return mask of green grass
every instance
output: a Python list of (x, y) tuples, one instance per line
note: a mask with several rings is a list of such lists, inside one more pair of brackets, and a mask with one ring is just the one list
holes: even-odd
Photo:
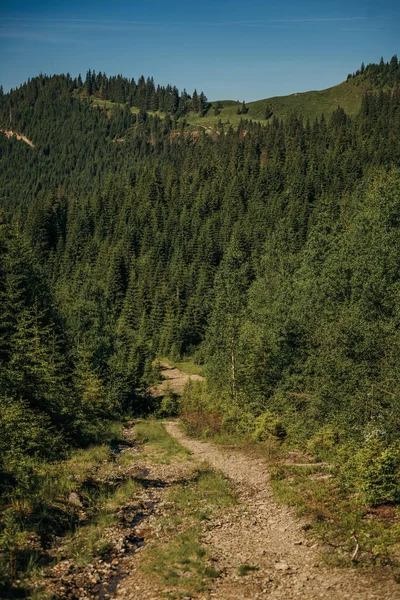
[(167, 496), (167, 500), (174, 503), (177, 513), (187, 517), (190, 516), (200, 520), (209, 519), (221, 509), (233, 506), (237, 501), (235, 493), (229, 480), (221, 473), (210, 469), (208, 465), (204, 464), (197, 468), (186, 482), (173, 488)]
[(168, 595), (172, 598), (179, 598), (207, 591), (213, 579), (218, 578), (218, 573), (212, 566), (210, 558), (201, 543), (201, 525), (203, 521), (212, 518), (236, 503), (236, 496), (231, 484), (221, 473), (214, 471), (205, 464), (198, 468), (183, 482), (172, 487), (167, 495), (166, 499), (172, 506), (167, 515), (160, 519), (159, 523), (164, 534), (164, 541), (160, 541), (144, 552), (143, 557), (142, 568), (145, 572), (157, 576), (160, 586), (170, 586), (174, 588), (173, 592)]
[[(109, 442), (73, 452), (68, 459), (53, 463), (44, 463), (29, 459), (24, 462), (24, 476), (0, 512), (0, 586), (12, 589), (17, 579), (28, 591), (33, 571), (39, 570), (46, 564), (50, 557), (41, 540), (46, 540), (46, 546), (54, 539), (65, 539), (66, 546), (70, 545), (72, 554), (78, 556), (83, 563), (95, 553), (103, 553), (106, 547), (102, 532), (117, 522), (115, 511), (132, 497), (139, 484), (131, 478), (129, 471), (131, 461), (126, 453), (116, 457), (110, 447), (122, 439), (122, 424), (114, 424), (104, 432)], [(116, 488), (113, 474), (119, 466), (118, 477), (126, 480)], [(85, 513), (88, 525), (80, 530), (82, 509)], [(72, 492), (75, 496), (74, 502), (69, 499)]]
[[(244, 115), (237, 115), (237, 109), (241, 106), (241, 102), (230, 100), (216, 101), (212, 103), (210, 108), (203, 117), (191, 112), (184, 117), (190, 127), (194, 129), (216, 130), (217, 125), (220, 121), (225, 127), (231, 125), (236, 128), (242, 119), (249, 119), (263, 123), (268, 123), (265, 119), (265, 112), (267, 104), (273, 109), (273, 116), (268, 120), (271, 121), (274, 116), (282, 120), (293, 112), (301, 113), (305, 119), (309, 118), (312, 121), (323, 114), (328, 118), (340, 105), (348, 115), (354, 115), (358, 113), (364, 92), (369, 89), (368, 79), (358, 78), (353, 78), (335, 86), (322, 90), (295, 93), (285, 96), (277, 96), (247, 103), (248, 112)], [(116, 104), (112, 102), (91, 97), (92, 106), (99, 106), (110, 111)], [(147, 111), (149, 115), (157, 115), (161, 118), (165, 118), (165, 114), (159, 111)], [(214, 109), (219, 101), (223, 107), (218, 115), (214, 115)], [(131, 112), (137, 114), (140, 110), (136, 107), (132, 107)]]
[(124, 451), (117, 455), (115, 460), (116, 464), (122, 467), (127, 467), (138, 460), (141, 456), (140, 453), (133, 453), (128, 451)]
[(204, 376), (204, 367), (193, 362), (189, 360), (182, 360), (184, 361), (179, 361), (174, 363), (174, 366), (180, 370), (184, 373), (190, 375), (197, 375)]
[(306, 118), (314, 119), (322, 115), (329, 116), (339, 105), (343, 108), (347, 114), (351, 115), (355, 114), (359, 111), (363, 94), (368, 88), (366, 83), (357, 84), (356, 80), (351, 80), (324, 90), (316, 91), (310, 91), (302, 93), (295, 93), (287, 96), (275, 97), (266, 100), (249, 103), (249, 111), (248, 115), (255, 119), (262, 119), (266, 103), (270, 104), (275, 116), (282, 119), (292, 112), (299, 112)]
[(350, 115), (357, 114), (360, 108), (363, 94), (368, 88), (368, 82), (353, 79), (324, 90), (295, 93), (290, 95), (273, 97), (247, 103), (248, 112), (244, 115), (237, 115), (237, 109), (241, 106), (241, 102), (221, 101), (223, 107), (218, 115), (214, 116), (214, 108), (218, 102), (213, 103), (211, 108), (203, 118), (190, 113), (187, 119), (188, 123), (194, 126), (215, 127), (220, 120), (224, 125), (229, 123), (234, 126), (238, 125), (241, 119), (249, 119), (265, 123), (265, 112), (267, 104), (271, 106), (273, 111), (273, 116), (283, 119), (293, 112), (301, 113), (307, 119), (314, 120), (317, 116), (319, 119), (323, 113), (328, 118), (339, 105)]
[(100, 495), (97, 499), (94, 509), (94, 515), (89, 525), (79, 528), (65, 547), (63, 551), (63, 558), (72, 558), (76, 564), (81, 566), (90, 563), (96, 557), (103, 557), (107, 555), (112, 548), (107, 538), (107, 528), (111, 527), (117, 524), (119, 520), (117, 514), (118, 509), (126, 505), (139, 489), (140, 485), (135, 479), (129, 479), (121, 484), (113, 491), (109, 493)]
[[(292, 465), (284, 466), (280, 465), (271, 471), (271, 484), (275, 498), (280, 503), (293, 506), (299, 516), (306, 515), (311, 522), (305, 527), (315, 539), (324, 540), (326, 551), (324, 557), (327, 564), (343, 566), (364, 566), (379, 565), (391, 567), (394, 577), (400, 581), (400, 511), (398, 507), (383, 507), (375, 510), (362, 504), (357, 494), (350, 494), (341, 488), (340, 481), (334, 477), (327, 479), (313, 479), (314, 471), (296, 467)], [(319, 468), (323, 473), (323, 467)]]
[[(96, 557), (105, 556), (111, 549), (107, 537), (107, 528), (111, 527), (118, 523), (117, 510), (125, 505), (133, 498), (140, 487), (139, 482), (129, 476), (128, 479), (110, 491), (109, 485), (97, 487), (91, 492), (87, 493), (86, 500), (90, 517), (89, 523), (75, 532), (63, 549), (62, 558), (71, 557), (77, 565), (86, 565)], [(162, 423), (154, 419), (150, 419), (137, 424), (134, 429), (134, 434), (137, 440), (144, 444), (150, 445), (155, 451), (149, 460), (167, 462), (172, 458), (188, 457), (188, 451), (178, 444), (172, 437), (168, 435)], [(110, 447), (98, 446), (75, 454), (71, 461), (75, 468), (81, 468), (82, 472), (86, 477), (96, 464), (96, 476), (104, 477), (108, 470), (115, 470), (115, 464), (128, 469), (137, 456), (126, 452), (118, 456), (114, 462), (110, 461)], [(141, 458), (146, 455), (142, 453)]]
[(211, 581), (220, 575), (210, 564), (208, 555), (199, 539), (199, 532), (194, 527), (178, 534), (166, 544), (153, 547), (148, 552), (142, 567), (145, 572), (156, 575), (161, 586), (173, 586), (175, 591), (167, 595), (171, 598), (180, 598), (190, 596), (209, 590)]
[(72, 559), (76, 565), (83, 566), (92, 562), (95, 556), (101, 557), (105, 557), (111, 549), (110, 543), (104, 538), (104, 527), (102, 526), (93, 525), (80, 528), (79, 530), (67, 545), (64, 550), (62, 557), (63, 559), (68, 558)]
[(190, 375), (197, 375), (204, 376), (204, 367), (195, 363), (194, 361), (188, 358), (180, 361), (172, 360), (170, 358), (162, 357), (155, 361), (156, 368), (161, 368), (160, 365), (161, 362), (166, 363), (172, 368), (177, 368), (185, 374)]
[[(102, 109), (110, 111), (117, 106), (123, 107), (124, 105), (113, 102), (109, 100), (100, 99), (93, 96), (90, 98), (91, 106), (96, 107), (98, 106)], [(147, 114), (151, 116), (158, 116), (159, 118), (164, 119), (166, 115), (161, 111), (157, 111), (147, 110)], [(131, 107), (130, 110), (132, 114), (138, 114), (141, 110), (137, 107)]]
[(152, 460), (156, 459), (168, 463), (171, 458), (189, 458), (190, 452), (182, 446), (166, 432), (165, 428), (161, 421), (151, 418), (137, 424), (134, 429), (134, 433), (135, 437), (140, 443), (152, 446), (158, 456), (156, 457), (152, 456)]

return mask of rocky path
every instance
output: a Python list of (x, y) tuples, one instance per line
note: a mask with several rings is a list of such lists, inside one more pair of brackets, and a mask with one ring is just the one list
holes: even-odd
[[(321, 563), (321, 549), (316, 545), (311, 545), (305, 536), (302, 522), (295, 517), (290, 509), (276, 504), (269, 488), (266, 464), (259, 459), (251, 458), (239, 451), (222, 450), (211, 444), (187, 438), (175, 422), (168, 422), (166, 431), (190, 451), (194, 459), (208, 462), (213, 468), (221, 471), (237, 485), (239, 500), (237, 507), (227, 513), (225, 518), (204, 534), (203, 542), (214, 559), (222, 576), (216, 580), (209, 596), (222, 600), (250, 600), (259, 598), (311, 600), (322, 598), (332, 600), (389, 600), (400, 599), (400, 586), (391, 579), (390, 573), (370, 574), (355, 570), (326, 568)], [(238, 571), (240, 565), (248, 565), (254, 568), (247, 576), (239, 576)]]

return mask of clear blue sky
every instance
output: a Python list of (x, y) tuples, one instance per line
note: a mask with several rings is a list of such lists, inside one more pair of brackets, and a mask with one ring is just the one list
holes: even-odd
[(348, 72), (356, 70), (362, 62), (378, 62), (382, 55), (386, 61), (394, 54), (400, 54), (400, 3), (394, 0), (296, 0), (281, 1), (257, 0), (146, 0), (95, 0), (70, 0), (62, 4), (56, 0), (3, 0), (0, 21), (0, 82), (6, 91), (41, 72), (49, 74), (69, 72), (73, 76), (91, 69), (100, 70), (110, 75), (120, 73), (128, 77), (151, 76), (160, 84), (172, 83), (191, 93), (195, 87), (205, 92), (209, 99), (236, 99), (249, 101), (272, 96), (328, 87), (344, 80)]

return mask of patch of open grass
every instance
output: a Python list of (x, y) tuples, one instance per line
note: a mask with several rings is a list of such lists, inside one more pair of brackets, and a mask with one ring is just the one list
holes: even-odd
[[(94, 469), (109, 461), (112, 453), (109, 445), (101, 445), (99, 446), (93, 446), (86, 449), (77, 451), (72, 454), (71, 458), (62, 465), (58, 465), (58, 467), (62, 467), (65, 474), (68, 473), (72, 476), (73, 480), (85, 480)], [(54, 466), (57, 470), (57, 465)]]
[(139, 453), (135, 453), (127, 451), (124, 451), (117, 455), (115, 459), (116, 464), (122, 467), (127, 467), (138, 460), (141, 456), (141, 454)]
[[(247, 110), (246, 114), (238, 114), (242, 101), (226, 100), (212, 102), (209, 109), (203, 117), (197, 113), (189, 112), (184, 118), (190, 129), (197, 131), (201, 130), (217, 132), (221, 122), (224, 128), (231, 126), (237, 127), (243, 119), (247, 119), (265, 124), (275, 118), (284, 119), (292, 113), (300, 114), (311, 121), (324, 115), (327, 119), (340, 105), (348, 115), (354, 115), (358, 113), (363, 95), (370, 85), (367, 79), (354, 78), (323, 90), (313, 90), (305, 92), (297, 92), (284, 96), (277, 96), (246, 103)], [(107, 100), (91, 97), (92, 106), (99, 106), (103, 109), (110, 111), (117, 106), (124, 106)], [(166, 114), (159, 111), (146, 111), (150, 115), (156, 115), (163, 119)], [(267, 120), (265, 119), (267, 105), (272, 109), (272, 116)], [(139, 107), (130, 107), (131, 112), (135, 114), (139, 113)], [(218, 106), (218, 115), (214, 112)], [(175, 363), (178, 368), (180, 363)], [(193, 374), (186, 370), (186, 373)]]
[(174, 588), (173, 592), (168, 595), (172, 598), (179, 598), (207, 591), (212, 580), (218, 576), (218, 572), (213, 568), (210, 558), (201, 543), (202, 522), (206, 519), (216, 516), (224, 509), (236, 504), (236, 495), (229, 480), (222, 474), (211, 469), (207, 464), (203, 464), (192, 472), (185, 481), (175, 485), (170, 489), (166, 497), (167, 502), (172, 504), (172, 508), (159, 522), (164, 533), (164, 539), (147, 548), (143, 554), (142, 569), (146, 572), (156, 575), (161, 586), (170, 586)]
[(205, 463), (194, 471), (192, 477), (188, 478), (185, 482), (171, 489), (167, 497), (169, 501), (174, 503), (178, 514), (182, 513), (183, 515), (193, 517), (200, 520), (208, 519), (220, 509), (232, 506), (236, 503), (237, 498), (230, 481), (221, 473), (213, 470)]
[[(104, 110), (111, 110), (117, 107), (123, 108), (125, 105), (121, 103), (117, 103), (110, 100), (106, 100), (98, 98), (91, 96), (90, 99), (92, 107), (99, 107)], [(151, 116), (155, 116), (157, 115), (160, 119), (164, 119), (166, 115), (161, 111), (146, 110), (146, 113)], [(141, 111), (139, 108), (134, 106), (129, 108), (132, 114), (137, 114)]]
[(91, 562), (95, 556), (106, 556), (111, 549), (111, 544), (104, 536), (104, 527), (100, 525), (91, 525), (80, 528), (72, 538), (66, 547), (62, 558), (68, 557), (73, 559), (78, 566), (82, 566)]
[(190, 375), (195, 375), (204, 376), (204, 367), (193, 362), (189, 360), (182, 360), (184, 361), (179, 361), (175, 363), (175, 366), (184, 373)]
[(199, 531), (195, 528), (191, 528), (180, 533), (167, 543), (158, 545), (149, 550), (142, 566), (144, 571), (156, 575), (161, 585), (174, 586), (175, 590), (169, 597), (178, 598), (207, 591), (212, 580), (218, 577), (218, 572), (210, 566), (209, 558), (199, 539)]
[(108, 496), (103, 506), (111, 513), (121, 506), (122, 506), (133, 497), (140, 487), (140, 484), (136, 480), (131, 478), (117, 487), (117, 488), (113, 493)]
[(165, 428), (161, 421), (151, 418), (141, 422), (136, 425), (134, 431), (135, 438), (141, 443), (151, 445), (155, 450), (158, 455), (157, 459), (168, 463), (172, 457), (189, 458), (190, 452), (182, 446), (166, 432)]
[(169, 358), (161, 357), (154, 363), (160, 368), (160, 362), (166, 363), (173, 368), (177, 368), (185, 374), (190, 375), (197, 375), (204, 376), (204, 366), (197, 364), (189, 358), (185, 358), (184, 360), (172, 360)]

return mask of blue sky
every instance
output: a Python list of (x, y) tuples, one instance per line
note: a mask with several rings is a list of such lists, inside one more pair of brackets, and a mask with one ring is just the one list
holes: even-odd
[(109, 75), (120, 73), (128, 77), (151, 76), (160, 84), (172, 83), (191, 93), (195, 87), (204, 91), (210, 100), (225, 99), (252, 100), (314, 89), (322, 89), (340, 82), (363, 62), (378, 62), (382, 55), (386, 61), (394, 54), (400, 54), (400, 3), (393, 0), (359, 0), (337, 1), (295, 0), (275, 2), (267, 0), (200, 0), (183, 2), (160, 0), (70, 1), (61, 3), (54, 0), (3, 0), (0, 22), (0, 81), (6, 91), (41, 72), (49, 74), (68, 72), (72, 75), (85, 74), (89, 68), (105, 72)]

